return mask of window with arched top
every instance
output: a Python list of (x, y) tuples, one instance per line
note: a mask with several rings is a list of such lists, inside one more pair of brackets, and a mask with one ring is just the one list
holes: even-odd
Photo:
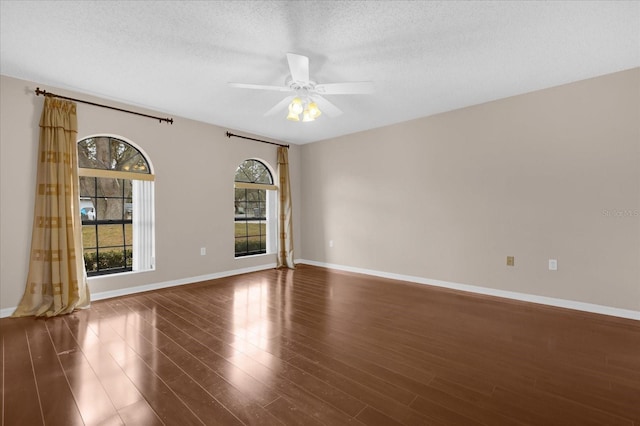
[(235, 235), (235, 257), (275, 252), (276, 230), (276, 188), (271, 171), (263, 162), (255, 159), (249, 159), (242, 162), (236, 170), (234, 187), (235, 191), (234, 215)]
[(83, 254), (88, 277), (92, 276), (134, 271), (154, 270), (154, 178), (149, 161), (140, 150), (127, 141), (111, 136), (94, 136), (80, 140), (77, 145), (78, 153), (80, 196), (80, 211), (83, 233)]

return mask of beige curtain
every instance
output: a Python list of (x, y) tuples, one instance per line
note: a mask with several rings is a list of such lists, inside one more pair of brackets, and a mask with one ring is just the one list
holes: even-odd
[(89, 293), (82, 254), (81, 227), (79, 208), (77, 149), (76, 144), (77, 126), (76, 103), (45, 97), (43, 110), (40, 122), (40, 135), (38, 159), (36, 194), (28, 276), (24, 295), (13, 316), (52, 316), (70, 313), (75, 309), (89, 307)]
[(292, 208), (290, 186), (288, 156), (288, 147), (278, 147), (278, 164), (279, 186), (279, 244), (277, 260), (277, 267), (295, 269), (293, 258), (293, 244), (292, 221)]

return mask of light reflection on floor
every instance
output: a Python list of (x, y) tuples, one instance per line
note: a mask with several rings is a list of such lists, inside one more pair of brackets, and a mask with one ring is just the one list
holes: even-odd
[(250, 283), (244, 287), (236, 289), (233, 296), (233, 333), (237, 337), (234, 343), (234, 347), (239, 351), (245, 353), (251, 352), (253, 347), (264, 349), (267, 348), (272, 323), (269, 319), (269, 312), (270, 288), (266, 281)]

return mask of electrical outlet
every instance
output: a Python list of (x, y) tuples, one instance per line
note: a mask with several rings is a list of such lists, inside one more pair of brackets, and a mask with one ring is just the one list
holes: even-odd
[(329, 240), (329, 246), (331, 249), (334, 245), (334, 244), (333, 240)]
[(506, 262), (507, 266), (514, 266), (515, 262), (514, 256), (507, 256), (507, 260)]
[(206, 255), (206, 247), (202, 247), (200, 250), (201, 257), (202, 256)]
[(556, 271), (558, 268), (558, 264), (557, 259), (549, 259), (548, 264), (548, 266), (549, 270)]

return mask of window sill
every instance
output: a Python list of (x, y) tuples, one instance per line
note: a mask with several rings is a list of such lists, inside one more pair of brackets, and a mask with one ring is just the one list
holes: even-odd
[(251, 255), (242, 256), (234, 257), (235, 260), (238, 260), (250, 258), (254, 258), (268, 256), (274, 255), (277, 253), (273, 252), (269, 252), (271, 253), (263, 253)]
[(138, 271), (130, 271), (117, 273), (100, 275), (92, 276), (87, 277), (88, 281), (88, 282), (97, 281), (108, 278), (117, 277), (123, 277), (131, 275), (141, 274), (143, 273), (154, 272), (155, 268), (151, 269), (150, 269)]

